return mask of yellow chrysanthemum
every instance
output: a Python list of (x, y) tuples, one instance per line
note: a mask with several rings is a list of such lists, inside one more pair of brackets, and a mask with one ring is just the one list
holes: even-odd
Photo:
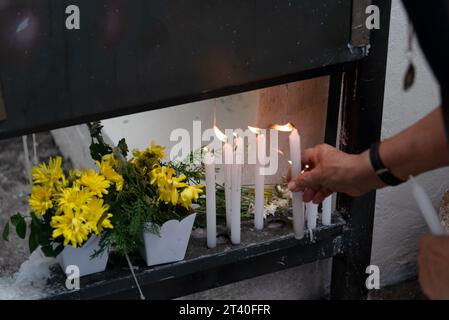
[(154, 140), (152, 142), (151, 140), (151, 145), (149, 149), (149, 152), (159, 159), (164, 159), (166, 158), (165, 151), (166, 147), (162, 147), (162, 146), (156, 144)]
[(114, 170), (114, 169), (109, 162), (103, 160), (101, 163), (97, 161), (97, 165), (99, 166), (100, 172), (106, 179), (112, 181), (116, 186), (117, 191), (121, 191), (123, 188), (124, 180), (122, 176)]
[(93, 194), (99, 197), (103, 197), (103, 194), (108, 194), (108, 189), (110, 186), (110, 181), (106, 180), (104, 176), (100, 175), (92, 169), (89, 169), (84, 171), (79, 180), (83, 186), (87, 187)]
[(55, 239), (63, 235), (64, 239), (64, 247), (70, 242), (73, 247), (81, 246), (87, 240), (90, 233), (90, 227), (85, 223), (86, 219), (84, 215), (81, 211), (75, 210), (68, 210), (61, 215), (52, 217), (50, 224), (54, 229), (52, 235), (54, 239)]
[(52, 196), (50, 187), (46, 186), (36, 186), (32, 188), (32, 193), (29, 200), (29, 204), (32, 209), (34, 213), (40, 216), (44, 215), (47, 211), (53, 207), (53, 203), (50, 196)]
[[(90, 201), (88, 205), (88, 209), (85, 215), (86, 219), (86, 223), (87, 223), (91, 231), (98, 235), (106, 228), (111, 230), (113, 227), (110, 220), (112, 214), (106, 212), (109, 210), (109, 206), (104, 204), (104, 200), (95, 197)], [(103, 219), (100, 225), (100, 219)], [(106, 215), (106, 217), (102, 216)]]
[(118, 163), (113, 153), (110, 154), (105, 155), (102, 157), (102, 161), (108, 163), (111, 167), (116, 168), (118, 165)]
[(183, 182), (187, 178), (184, 176), (178, 177), (174, 177), (174, 169), (166, 166), (154, 168), (150, 173), (151, 179), (150, 183), (157, 186), (159, 195), (158, 200), (162, 201), (167, 204), (170, 203), (176, 205), (178, 201), (179, 196), (178, 191), (179, 188), (183, 188), (189, 185)]
[(192, 202), (196, 202), (199, 198), (199, 194), (203, 192), (204, 185), (195, 185), (193, 186), (189, 186), (187, 187), (181, 192), (180, 197), (180, 204), (185, 207), (185, 208), (190, 209), (192, 205)]
[(69, 176), (72, 182), (73, 180), (74, 182), (81, 178), (82, 172), (80, 170), (76, 169), (72, 170), (69, 171)]
[(68, 212), (73, 210), (82, 211), (87, 211), (88, 208), (87, 205), (94, 195), (88, 188), (80, 188), (76, 187), (71, 188), (67, 188), (63, 189), (59, 195), (58, 200), (58, 213), (64, 212)]
[(60, 185), (65, 185), (66, 180), (65, 179), (62, 168), (61, 169), (62, 163), (62, 157), (57, 157), (55, 158), (50, 158), (48, 165), (43, 163), (33, 168), (32, 173), (33, 179), (33, 183), (36, 184), (46, 186), (53, 188)]
[(164, 151), (165, 147), (157, 145), (153, 140), (150, 147), (143, 151), (137, 149), (133, 150), (133, 158), (132, 163), (138, 168), (145, 174), (153, 169), (154, 166), (159, 164), (159, 160), (167, 158)]

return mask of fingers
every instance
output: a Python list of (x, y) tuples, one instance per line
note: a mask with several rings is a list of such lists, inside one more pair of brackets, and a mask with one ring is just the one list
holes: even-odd
[(293, 192), (303, 192), (307, 188), (315, 190), (319, 190), (320, 188), (321, 177), (319, 171), (316, 169), (312, 169), (312, 170), (295, 177), (292, 177), (288, 185), (288, 188)]
[(318, 148), (316, 147), (314, 148), (310, 148), (303, 151), (301, 155), (301, 161), (303, 165), (304, 168), (306, 166), (304, 165), (309, 165), (313, 167), (315, 167), (316, 162), (316, 158), (318, 150)]
[(315, 190), (311, 189), (306, 189), (304, 192), (303, 196), (303, 200), (306, 204), (307, 203), (313, 200), (317, 193)]
[(326, 188), (323, 188), (316, 192), (312, 200), (314, 202), (312, 203), (318, 204), (322, 203), (325, 199), (326, 198), (332, 194), (332, 191)]

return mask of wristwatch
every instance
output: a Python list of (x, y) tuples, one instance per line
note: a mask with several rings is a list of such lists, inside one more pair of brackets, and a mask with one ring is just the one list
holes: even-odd
[(396, 186), (405, 182), (395, 176), (391, 173), (390, 169), (385, 166), (380, 157), (379, 149), (380, 145), (380, 141), (372, 144), (369, 153), (370, 161), (375, 172), (381, 181), (390, 186)]

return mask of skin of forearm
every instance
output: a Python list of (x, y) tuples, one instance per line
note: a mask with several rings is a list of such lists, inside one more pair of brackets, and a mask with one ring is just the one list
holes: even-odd
[(414, 176), (422, 173), (428, 171), (449, 165), (449, 147), (446, 138), (442, 112), (441, 108), (438, 108), (412, 126), (396, 135), (382, 142), (380, 149), (380, 156), (386, 167), (390, 169), (392, 173), (400, 179), (407, 180), (410, 175)]

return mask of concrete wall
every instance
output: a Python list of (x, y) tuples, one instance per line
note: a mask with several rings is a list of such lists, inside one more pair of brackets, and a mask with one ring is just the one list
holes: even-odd
[[(379, 191), (377, 196), (372, 263), (380, 265), (381, 275), (381, 284), (385, 285), (395, 283), (416, 274), (416, 262), (417, 246), (420, 236), (427, 231), (424, 221), (411, 195), (409, 183), (396, 188), (389, 188)], [(440, 102), (438, 86), (433, 77), (421, 52), (415, 52), (414, 61), (417, 68), (417, 76), (414, 88), (405, 94), (402, 89), (404, 76), (408, 66), (408, 61), (406, 57), (407, 43), (407, 19), (400, 0), (393, 0), (389, 51), (382, 134), (383, 138), (391, 136), (412, 124), (438, 106)], [(423, 174), (418, 179), (427, 190), (432, 197), (435, 207), (438, 207), (443, 193), (449, 186), (449, 169), (442, 169), (434, 172)]]
[[(191, 126), (192, 120), (202, 120), (205, 128), (211, 126), (215, 108), (219, 127), (234, 128), (243, 127), (256, 121), (256, 108), (259, 96), (256, 91), (243, 94), (167, 109), (104, 121), (105, 131), (115, 143), (122, 137), (127, 138), (131, 148), (147, 146), (150, 137), (159, 143), (170, 147), (169, 134), (172, 128)], [(410, 186), (406, 184), (394, 189), (390, 188), (380, 191), (377, 198), (372, 262), (380, 266), (382, 285), (391, 284), (410, 277), (416, 273), (416, 256), (418, 239), (427, 229), (410, 193)], [(407, 32), (407, 19), (399, 0), (393, 0), (389, 58), (388, 63), (384, 118), (382, 136), (387, 137), (410, 125), (438, 105), (439, 101), (438, 88), (420, 52), (415, 53), (415, 64), (417, 68), (417, 77), (415, 85), (409, 93), (402, 92), (402, 82), (407, 66), (406, 52)], [(328, 260), (257, 278), (190, 296), (190, 298), (214, 298), (307, 299), (318, 298), (328, 291), (329, 281), (330, 261)], [(74, 127), (53, 132), (64, 154), (71, 157), (75, 165), (85, 165), (91, 163), (86, 157), (83, 145), (89, 142), (85, 128)], [(432, 196), (437, 207), (443, 193), (449, 186), (449, 170), (445, 169), (423, 175), (419, 179)]]

